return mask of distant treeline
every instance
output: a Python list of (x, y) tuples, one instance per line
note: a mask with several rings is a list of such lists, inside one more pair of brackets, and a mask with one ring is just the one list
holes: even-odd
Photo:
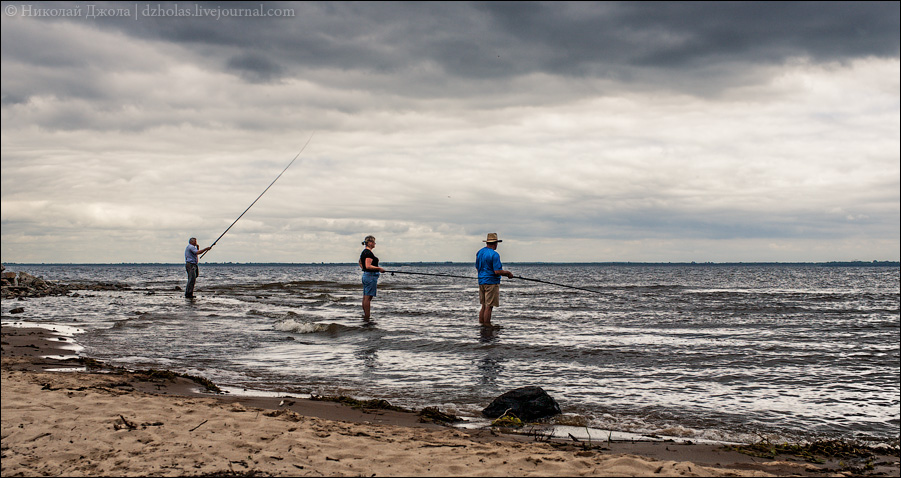
[[(506, 264), (518, 266), (674, 266), (718, 267), (727, 266), (733, 267), (742, 266), (793, 266), (816, 267), (901, 267), (901, 261), (874, 261), (869, 262), (863, 261), (801, 262), (519, 262), (505, 261)], [(183, 263), (4, 263), (9, 267), (18, 267), (38, 265), (49, 266), (113, 266), (154, 267), (165, 266), (182, 267)], [(206, 262), (204, 266), (258, 266), (281, 267), (316, 266), (358, 266), (358, 263), (290, 263), (276, 262), (272, 263)], [(392, 267), (415, 266), (472, 266), (472, 262), (397, 262), (383, 261)]]

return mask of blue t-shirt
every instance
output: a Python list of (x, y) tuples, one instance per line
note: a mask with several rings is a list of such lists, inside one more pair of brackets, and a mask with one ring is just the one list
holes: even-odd
[(500, 276), (494, 273), (495, 270), (504, 270), (501, 262), (499, 253), (492, 249), (486, 246), (479, 250), (476, 255), (476, 261), (475, 265), (478, 272), (478, 284), (500, 284)]
[(197, 264), (198, 260), (197, 253), (198, 255), (199, 247), (189, 244), (185, 250), (185, 259), (186, 263), (190, 263)]

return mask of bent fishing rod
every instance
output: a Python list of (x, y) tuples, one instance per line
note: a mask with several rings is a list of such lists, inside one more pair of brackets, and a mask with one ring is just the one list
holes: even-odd
[[(536, 282), (552, 285), (565, 288), (569, 288), (579, 290), (600, 294), (604, 293), (597, 290), (557, 283), (543, 280), (518, 276), (514, 275), (513, 279)], [(468, 279), (475, 279), (471, 277), (450, 274), (436, 273), (413, 272), (390, 270), (386, 270), (386, 273), (397, 274), (422, 275), (427, 276), (435, 276)]]
[[(294, 162), (301, 154), (312, 139), (313, 135), (313, 133), (302, 148), (282, 171), (266, 188), (241, 214), (209, 247), (211, 248), (236, 224), (249, 210), (275, 183)], [(199, 256), (202, 258), (210, 250), (208, 250)]]

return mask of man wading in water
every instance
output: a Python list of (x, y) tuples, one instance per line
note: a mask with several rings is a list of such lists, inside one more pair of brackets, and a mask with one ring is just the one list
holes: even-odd
[(185, 293), (185, 297), (192, 300), (195, 296), (193, 295), (196, 279), (199, 275), (198, 254), (202, 254), (211, 249), (212, 246), (199, 250), (196, 238), (193, 237), (189, 239), (189, 244), (185, 250), (185, 260), (188, 279)]
[(492, 326), (491, 321), (492, 309), (499, 305), (499, 292), (500, 276), (505, 276), (511, 279), (515, 276), (511, 272), (504, 270), (499, 255), (496, 251), (498, 243), (503, 241), (498, 239), (496, 233), (489, 233), (485, 242), (486, 246), (477, 252), (475, 265), (478, 272), (479, 296), (481, 307), (479, 314), (479, 324), (485, 327)]

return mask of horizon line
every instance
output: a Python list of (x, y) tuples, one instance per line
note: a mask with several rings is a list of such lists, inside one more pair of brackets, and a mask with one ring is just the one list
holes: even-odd
[[(856, 260), (835, 260), (831, 261), (724, 261), (671, 261), (667, 262), (655, 261), (505, 261), (506, 264), (527, 265), (531, 264), (540, 265), (845, 265), (876, 265), (885, 266), (896, 265), (901, 266), (901, 261), (895, 260), (874, 260), (870, 261)], [(181, 266), (183, 262), (3, 262), (3, 265), (135, 265), (164, 265)], [(356, 262), (244, 262), (224, 261), (222, 262), (204, 262), (205, 265), (345, 265), (358, 266)], [(471, 265), (470, 261), (461, 262), (453, 261), (385, 261), (386, 264), (401, 265)]]

